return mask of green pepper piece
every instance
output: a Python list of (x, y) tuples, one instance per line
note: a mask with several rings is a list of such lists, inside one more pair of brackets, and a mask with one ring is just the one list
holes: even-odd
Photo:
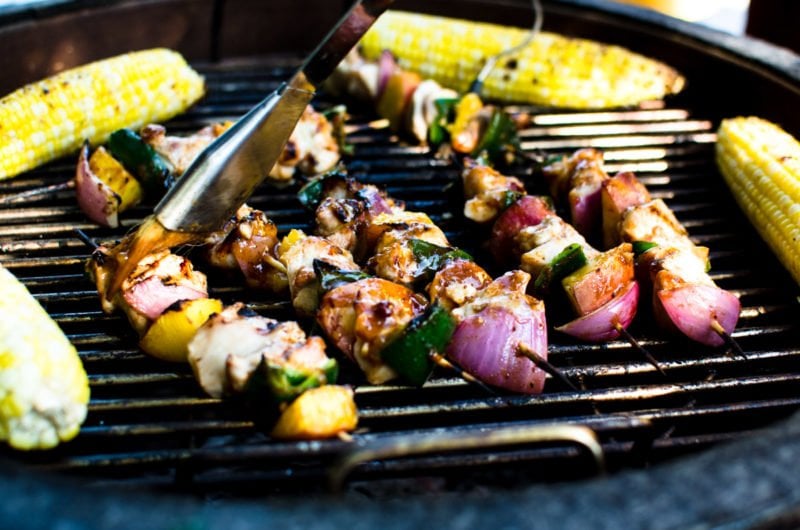
[(301, 187), (301, 188), (298, 192), (298, 199), (303, 206), (310, 210), (315, 209), (322, 199), (323, 185), (323, 177), (319, 177), (311, 180)]
[(645, 241), (635, 241), (631, 243), (633, 252), (635, 257), (637, 257), (649, 250), (659, 245), (653, 242)]
[(265, 377), (266, 385), (273, 396), (279, 401), (290, 401), (307, 390), (313, 388), (327, 384), (335, 383), (338, 373), (338, 365), (335, 359), (329, 359), (321, 368), (305, 369), (268, 362), (266, 364)]
[(324, 293), (342, 285), (371, 277), (372, 276), (359, 270), (344, 270), (316, 258), (313, 262), (313, 267), (321, 288)]
[(456, 259), (472, 260), (473, 258), (463, 250), (451, 247), (444, 247), (430, 243), (420, 239), (409, 239), (409, 245), (417, 263), (417, 272), (415, 276), (415, 281), (419, 282), (428, 281), (446, 262)]
[(352, 155), (354, 151), (353, 145), (348, 143), (345, 128), (345, 124), (347, 117), (347, 110), (345, 105), (336, 105), (322, 112), (322, 115), (331, 123), (333, 131), (333, 136), (336, 141), (341, 153), (347, 155)]
[(152, 146), (144, 142), (137, 133), (129, 129), (120, 129), (110, 135), (107, 146), (111, 154), (129, 171), (141, 179), (148, 193), (159, 197), (175, 183), (175, 176), (171, 167), (166, 160), (159, 155)]
[(330, 189), (332, 189), (336, 181), (346, 181), (346, 174), (339, 166), (333, 170), (318, 177), (309, 180), (298, 192), (298, 199), (301, 204), (309, 210), (314, 211), (325, 197)]
[(455, 98), (442, 98), (434, 101), (434, 103), (437, 113), (429, 128), (428, 135), (428, 139), (431, 145), (436, 146), (441, 144), (448, 140), (449, 134), (447, 130), (447, 126), (454, 118), (454, 110), (459, 99)]
[(500, 109), (495, 109), (491, 117), (488, 125), (481, 139), (472, 154), (474, 157), (485, 151), (490, 159), (495, 160), (505, 151), (518, 145), (518, 139), (516, 125), (509, 115)]
[(456, 321), (447, 310), (438, 304), (430, 307), (426, 313), (412, 320), (399, 336), (382, 350), (380, 354), (382, 359), (402, 377), (415, 386), (422, 386), (428, 378), (435, 367), (430, 355), (432, 351), (439, 352), (443, 351), (449, 342), (456, 327)]
[(335, 383), (338, 376), (338, 362), (334, 359), (330, 359), (320, 367), (301, 367), (288, 365), (262, 358), (258, 367), (249, 378), (246, 384), (246, 392), (253, 403), (264, 402), (279, 402), (290, 401), (307, 390), (313, 388), (327, 384)]
[(586, 265), (588, 261), (580, 244), (574, 243), (567, 247), (554, 257), (550, 264), (541, 271), (534, 282), (534, 289), (539, 293), (546, 293), (552, 283), (565, 277)]
[(504, 211), (518, 201), (524, 194), (524, 193), (516, 191), (508, 190), (503, 193), (501, 202), (501, 206), (503, 211)]

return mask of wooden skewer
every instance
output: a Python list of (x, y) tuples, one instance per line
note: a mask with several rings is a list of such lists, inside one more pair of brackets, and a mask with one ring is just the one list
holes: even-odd
[(639, 353), (664, 376), (666, 376), (665, 372), (658, 361), (653, 357), (651, 353), (644, 348), (625, 328), (618, 323), (615, 323), (615, 328)]
[(17, 193), (6, 195), (0, 198), (0, 205), (5, 205), (14, 204), (40, 195), (44, 195), (74, 188), (75, 186), (75, 182), (73, 178), (65, 182), (36, 188)]
[(748, 360), (748, 358), (741, 347), (730, 334), (727, 333), (722, 326), (716, 319), (711, 319), (711, 327), (713, 331), (717, 333), (734, 352), (738, 356), (739, 356), (744, 360)]
[(80, 240), (94, 251), (96, 251), (100, 246), (89, 236), (82, 230), (78, 228), (73, 228), (76, 235)]
[(471, 374), (460, 367), (454, 364), (437, 352), (431, 349), (429, 356), (432, 361), (439, 366), (457, 373), (461, 378), (470, 383), (478, 386), (491, 395), (497, 396), (497, 392)]
[(517, 347), (517, 352), (531, 360), (536, 366), (557, 379), (574, 391), (580, 391), (565, 374), (551, 363), (545, 359), (526, 344), (520, 343)]

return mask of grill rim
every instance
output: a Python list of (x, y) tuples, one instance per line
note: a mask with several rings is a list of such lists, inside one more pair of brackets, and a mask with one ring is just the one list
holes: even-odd
[[(6, 502), (0, 504), (0, 520), (14, 521), (20, 528), (36, 528), (50, 514), (54, 521), (71, 519), (85, 528), (140, 528), (150, 521), (154, 527), (195, 524), (200, 519), (207, 528), (228, 528), (232, 520), (292, 525), (321, 528), (358, 524), (373, 526), (384, 524), (394, 514), (404, 527), (416, 521), (450, 525), (457, 520), (473, 527), (484, 524), (515, 526), (530, 524), (532, 516), (545, 527), (578, 528), (590, 521), (599, 528), (640, 527), (683, 527), (712, 522), (714, 526), (746, 527), (767, 525), (774, 517), (800, 505), (800, 475), (792, 472), (800, 450), (794, 440), (800, 432), (800, 414), (762, 431), (758, 435), (642, 471), (625, 471), (611, 477), (553, 486), (533, 486), (515, 494), (492, 492), (468, 505), (458, 498), (442, 498), (433, 506), (423, 498), (370, 502), (352, 501), (345, 505), (335, 498), (321, 497), (310, 507), (306, 500), (280, 500), (265, 508), (248, 503), (221, 502), (212, 506), (183, 497), (158, 498), (144, 492), (137, 500), (121, 493), (90, 491), (84, 482), (35, 472), (11, 462), (3, 463), (0, 490)], [(796, 54), (754, 39), (736, 38), (631, 6), (608, 6), (596, 0), (558, 0), (552, 3), (583, 7), (605, 14), (619, 15), (638, 23), (650, 24), (711, 45), (733, 58), (765, 67), (793, 85), (800, 85), (800, 61)], [(71, 506), (67, 512), (42, 510), (42, 503), (50, 503), (52, 492), (57, 492), (61, 506)], [(747, 477), (748, 486), (726, 488), (721, 485), (738, 483), (735, 477)], [(666, 509), (667, 517), (653, 521), (653, 510)], [(535, 507), (530, 512), (507, 510), (512, 505)], [(44, 515), (35, 521), (21, 515), (37, 512)], [(56, 13), (65, 13), (64, 2), (55, 1)], [(47, 14), (47, 9), (37, 10), (35, 19)], [(759, 492), (762, 496), (754, 503), (752, 492)], [(126, 521), (120, 521), (120, 513), (132, 516)]]

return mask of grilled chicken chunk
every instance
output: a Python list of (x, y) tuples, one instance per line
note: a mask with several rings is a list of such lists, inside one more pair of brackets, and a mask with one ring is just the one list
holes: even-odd
[(494, 169), (484, 165), (474, 165), (465, 169), (462, 174), (462, 178), (464, 189), (464, 194), (467, 199), (464, 206), (464, 214), (467, 218), (479, 223), (489, 222), (497, 218), (507, 205), (509, 192), (524, 193), (524, 185), (519, 179), (502, 175)]
[(215, 235), (216, 241), (207, 248), (207, 259), (215, 266), (231, 269), (240, 268), (248, 285), (253, 288), (269, 290), (278, 293), (285, 291), (288, 285), (285, 267), (275, 256), (276, 248), (279, 242), (277, 227), (263, 212), (244, 205), (237, 212), (234, 218), (226, 226), (221, 233)]
[(280, 252), (279, 258), (286, 267), (293, 306), (301, 316), (311, 316), (318, 309), (320, 292), (318, 280), (313, 265), (315, 260), (320, 260), (343, 270), (358, 270), (359, 268), (348, 251), (337, 246), (327, 239), (303, 234), (284, 251)]
[(214, 140), (232, 125), (232, 121), (210, 125), (189, 136), (167, 136), (165, 126), (157, 124), (150, 124), (144, 127), (140, 132), (143, 141), (153, 147), (159, 155), (166, 159), (178, 175), (183, 174), (194, 159)]
[(573, 227), (558, 216), (553, 215), (544, 218), (539, 224), (525, 228), (520, 232), (517, 238), (519, 247), (524, 253), (521, 258), (521, 268), (535, 277), (545, 268), (549, 266), (555, 257), (568, 246), (576, 243), (581, 246), (587, 259), (592, 259), (600, 253), (589, 245), (581, 234)]
[(426, 215), (422, 222), (398, 223), (387, 224), (388, 229), (380, 235), (375, 245), (373, 257), (368, 261), (368, 265), (379, 277), (408, 286), (412, 285), (417, 278), (419, 265), (418, 260), (409, 244), (413, 238), (444, 247), (449, 245), (446, 236)]
[(460, 259), (456, 259), (447, 263), (436, 273), (427, 290), (432, 305), (437, 303), (449, 311), (461, 306), (474, 299), (477, 294), (491, 283), (492, 279), (484, 269), (472, 261)]
[(322, 114), (315, 111), (312, 107), (308, 106), (298, 122), (278, 160), (270, 173), (270, 177), (277, 180), (287, 180), (292, 178), (297, 169), (307, 175), (317, 175), (333, 169), (340, 159), (339, 146), (334, 134), (333, 126)]
[(299, 371), (321, 369), (329, 362), (323, 339), (315, 336), (308, 338), (296, 322), (281, 322), (261, 316), (248, 309), (241, 303), (236, 303), (210, 318), (198, 331), (189, 344), (189, 361), (200, 385), (211, 396), (217, 398), (242, 391), (252, 375), (263, 361), (279, 364)]
[(322, 300), (317, 316), (317, 321), (330, 339), (339, 349), (358, 364), (370, 383), (379, 384), (395, 378), (397, 374), (381, 360), (380, 352), (389, 342), (399, 335), (411, 320), (424, 312), (425, 304), (412, 291), (398, 284), (379, 278), (368, 278), (340, 286), (326, 293)]

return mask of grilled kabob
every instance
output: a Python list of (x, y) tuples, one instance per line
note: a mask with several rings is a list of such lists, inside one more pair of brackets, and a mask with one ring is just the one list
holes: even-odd
[(517, 129), (528, 123), (529, 117), (524, 114), (512, 116), (497, 106), (484, 104), (478, 94), (471, 92), (462, 96), (432, 80), (423, 80), (418, 74), (401, 69), (388, 51), (383, 53), (377, 62), (367, 61), (354, 50), (341, 64), (329, 81), (331, 92), (356, 98), (373, 104), (378, 114), (389, 122), (390, 127), (411, 137), (416, 141), (439, 149), (440, 155), (454, 154), (475, 156), (482, 154), (497, 164), (514, 162), (521, 154), (518, 145)]
[[(117, 266), (119, 248), (100, 247), (93, 252), (86, 269), (95, 282), (104, 312), (122, 311), (140, 337), (140, 345), (144, 351), (164, 360), (189, 362), (201, 387), (212, 397), (246, 395), (249, 400), (257, 402), (260, 421), (274, 420), (280, 410), (284, 409), (273, 431), (273, 436), (287, 438), (325, 437), (354, 429), (357, 419), (352, 391), (348, 387), (334, 386), (338, 371), (337, 362), (326, 355), (324, 341), (318, 336), (308, 337), (296, 322), (281, 322), (261, 316), (238, 302), (224, 308), (221, 301), (208, 297), (206, 276), (195, 269), (188, 259), (166, 250), (150, 255), (140, 261), (118, 291), (109, 297), (109, 287)], [(304, 396), (311, 389), (316, 389), (314, 394)]]
[[(537, 393), (543, 389), (545, 373), (539, 366), (547, 366), (547, 334), (543, 303), (525, 293), (530, 276), (523, 271), (514, 271), (494, 280), (463, 251), (450, 247), (444, 233), (424, 213), (407, 211), (402, 203), (389, 198), (374, 186), (362, 184), (338, 174), (313, 181), (300, 192), (301, 202), (315, 208), (318, 234), (330, 242), (337, 241), (365, 265), (366, 273), (357, 268), (339, 268), (317, 261), (313, 263), (322, 291), (316, 320), (336, 346), (360, 365), (371, 382), (378, 383), (400, 376), (418, 386), (425, 382), (433, 367), (430, 353), (444, 352), (448, 358), (482, 382), (516, 392)], [(303, 245), (307, 241), (318, 241), (320, 237), (297, 235), (298, 241), (292, 245)], [(294, 247), (290, 247), (283, 258), (290, 256)]]
[(464, 210), (466, 217), (480, 223), (493, 223), (491, 235), (488, 245), (493, 255), (501, 263), (520, 263), (521, 268), (531, 274), (535, 280), (532, 286), (535, 292), (543, 295), (556, 293), (554, 287), (560, 283), (573, 311), (577, 318), (555, 329), (583, 340), (601, 342), (619, 337), (630, 324), (636, 313), (639, 288), (634, 276), (634, 264), (632, 244), (625, 242), (603, 253), (592, 247), (578, 231), (556, 214), (549, 199), (526, 195), (521, 181), (514, 177), (505, 176), (490, 167), (476, 163), (463, 170), (464, 191), (467, 199)]
[[(201, 151), (230, 127), (231, 122), (208, 125), (194, 134), (183, 136), (167, 136), (164, 126), (153, 124), (147, 125), (138, 132), (128, 129), (121, 129), (111, 133), (105, 146), (101, 146), (92, 152), (87, 143), (81, 150), (77, 167), (75, 181), (78, 204), (88, 217), (99, 224), (111, 227), (119, 227), (119, 214), (140, 202), (146, 195), (157, 200), (169, 189)], [(269, 176), (273, 181), (286, 181), (298, 173), (309, 176), (323, 173), (333, 168), (340, 160), (343, 118), (338, 110), (331, 113), (329, 117), (309, 107), (305, 110)]]
[(555, 188), (570, 197), (570, 205), (580, 205), (572, 210), (583, 220), (582, 225), (590, 233), (602, 227), (602, 240), (606, 247), (626, 242), (635, 246), (639, 276), (644, 283), (652, 286), (652, 304), (656, 320), (663, 328), (681, 333), (690, 339), (709, 346), (721, 346), (736, 327), (740, 310), (740, 302), (735, 295), (717, 286), (709, 275), (708, 247), (694, 245), (684, 228), (663, 200), (652, 198), (644, 185), (631, 173), (627, 172), (611, 177), (604, 171), (602, 153), (593, 149), (583, 149), (544, 167), (544, 173)]

